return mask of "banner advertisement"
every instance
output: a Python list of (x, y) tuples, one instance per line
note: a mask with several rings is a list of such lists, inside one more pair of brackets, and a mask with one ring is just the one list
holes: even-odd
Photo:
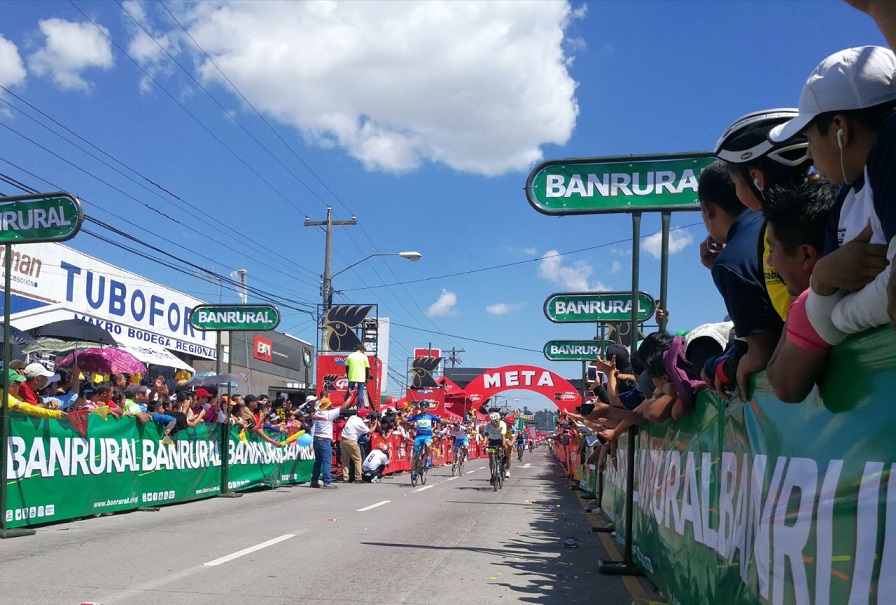
[[(111, 512), (133, 510), (142, 507), (185, 502), (219, 495), (221, 485), (220, 424), (206, 424), (180, 431), (170, 444), (163, 444), (164, 427), (151, 422), (144, 426), (129, 418), (117, 419), (88, 414), (86, 439), (66, 420), (45, 419), (11, 413), (8, 449), (6, 526), (10, 528), (48, 523)], [(256, 486), (308, 482), (314, 457), (310, 447), (301, 447), (295, 441), (280, 449), (265, 443), (256, 435), (240, 437), (236, 427), (231, 427), (229, 473), (231, 489), (247, 489)]]
[[(891, 397), (896, 387), (896, 335), (888, 326), (834, 348), (822, 385), (800, 404), (785, 404), (775, 399), (763, 373), (758, 376), (752, 400), (725, 402), (713, 394), (701, 393), (696, 410), (681, 421), (645, 425), (637, 437), (634, 496), (633, 558), (672, 603), (887, 603), (896, 592), (896, 456), (891, 429), (896, 419)], [(623, 444), (621, 439), (616, 462), (607, 461), (602, 505), (616, 522), (617, 534), (621, 539), (625, 488)]]
[[(326, 391), (334, 405), (340, 405), (346, 400), (348, 389), (348, 381), (345, 368), (345, 361), (348, 354), (318, 354), (317, 359), (317, 393)], [(372, 378), (365, 383), (366, 395), (370, 402), (376, 402), (380, 401), (382, 378), (385, 372), (385, 364), (377, 357), (368, 353), (368, 361)]]

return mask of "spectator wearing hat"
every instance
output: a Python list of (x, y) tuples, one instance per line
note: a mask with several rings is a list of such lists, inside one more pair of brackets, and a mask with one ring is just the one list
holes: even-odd
[(23, 371), (26, 366), (26, 362), (20, 359), (12, 359), (9, 364), (9, 368), (17, 371), (18, 373), (23, 375)]
[(362, 478), (361, 466), (362, 460), (362, 455), (359, 442), (362, 435), (367, 435), (371, 430), (365, 420), (368, 414), (366, 409), (361, 409), (357, 414), (349, 417), (342, 429), (340, 444), (342, 467), (342, 481), (347, 484), (350, 480), (350, 466), (353, 465), (354, 471), (354, 481), (360, 483)]
[(23, 402), (40, 407), (45, 407), (38, 394), (48, 383), (48, 379), (55, 375), (39, 363), (32, 363), (24, 367), (23, 372), (25, 380), (20, 387), (20, 398)]
[[(332, 442), (333, 438), (333, 422), (339, 415), (340, 411), (339, 407), (332, 408), (332, 402), (325, 393), (317, 403), (315, 412), (312, 416), (313, 421), (311, 433), (313, 440), (314, 461), (310, 485), (314, 488), (334, 489), (338, 486), (332, 485), (331, 471), (333, 454)], [(323, 483), (319, 482), (322, 477)]]
[(61, 419), (66, 416), (65, 412), (48, 409), (30, 404), (23, 401), (19, 398), (21, 386), (26, 381), (25, 377), (12, 368), (6, 370), (7, 376), (8, 394), (7, 403), (9, 411), (14, 411), (31, 416), (45, 418)]
[(218, 396), (216, 392), (204, 387), (200, 387), (195, 390), (194, 396), (196, 401), (196, 407), (204, 411), (203, 421), (206, 423), (224, 423), (227, 419), (227, 414), (220, 409)]

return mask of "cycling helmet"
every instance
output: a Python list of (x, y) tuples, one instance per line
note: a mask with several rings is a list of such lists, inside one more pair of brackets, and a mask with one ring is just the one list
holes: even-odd
[(800, 166), (808, 160), (808, 144), (804, 135), (798, 135), (781, 143), (773, 143), (767, 138), (773, 127), (786, 122), (798, 116), (798, 110), (793, 108), (782, 108), (754, 112), (741, 117), (728, 127), (716, 144), (714, 154), (718, 158), (733, 164), (746, 164), (764, 157), (770, 160), (788, 167)]
[(493, 412), (489, 414), (489, 417), (490, 421), (498, 421), (502, 418), (498, 412)]

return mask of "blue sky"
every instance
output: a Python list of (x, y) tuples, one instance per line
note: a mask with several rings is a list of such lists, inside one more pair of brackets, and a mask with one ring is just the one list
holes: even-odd
[[(543, 315), (543, 301), (555, 291), (631, 288), (631, 220), (626, 214), (551, 218), (533, 211), (522, 190), (530, 170), (539, 160), (708, 150), (733, 119), (758, 109), (796, 105), (802, 83), (819, 60), (844, 47), (885, 43), (870, 18), (841, 2), (478, 2), (151, 3), (74, 1), (0, 2), (0, 132), (0, 172), (39, 190), (67, 189), (82, 198), (86, 214), (220, 274), (247, 268), (249, 285), (283, 299), (281, 330), (315, 343), (315, 321), (292, 306), (310, 310), (317, 304), (324, 261), (324, 232), (303, 226), (304, 219), (323, 220), (330, 205), (336, 220), (357, 216), (358, 225), (334, 230), (333, 273), (371, 254), (416, 250), (424, 256), (415, 264), (396, 257), (375, 257), (334, 278), (335, 302), (375, 303), (392, 322), (390, 391), (394, 392), (414, 346), (457, 347), (464, 366), (541, 365), (570, 378), (580, 374), (579, 363), (546, 363), (540, 350), (548, 340), (592, 338), (594, 326), (550, 323)], [(706, 236), (698, 212), (674, 214), (669, 299), (672, 329), (684, 329), (725, 316), (724, 306), (698, 259), (698, 243)], [(207, 301), (218, 302), (219, 286), (121, 251), (83, 233), (70, 246)], [(659, 295), (658, 215), (644, 215), (640, 289)], [(535, 395), (511, 393), (532, 408), (548, 404)], [(21, 190), (0, 182), (0, 194), (15, 195)], [(234, 290), (224, 288), (223, 301), (238, 302)]]

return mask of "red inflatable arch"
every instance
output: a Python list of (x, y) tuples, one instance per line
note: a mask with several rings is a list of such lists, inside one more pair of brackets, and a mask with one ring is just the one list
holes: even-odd
[(489, 398), (501, 392), (509, 390), (526, 390), (539, 393), (553, 401), (561, 411), (570, 411), (582, 402), (581, 394), (567, 380), (552, 372), (535, 366), (515, 365), (487, 370), (468, 384), (465, 388), (468, 396), (476, 409)]

